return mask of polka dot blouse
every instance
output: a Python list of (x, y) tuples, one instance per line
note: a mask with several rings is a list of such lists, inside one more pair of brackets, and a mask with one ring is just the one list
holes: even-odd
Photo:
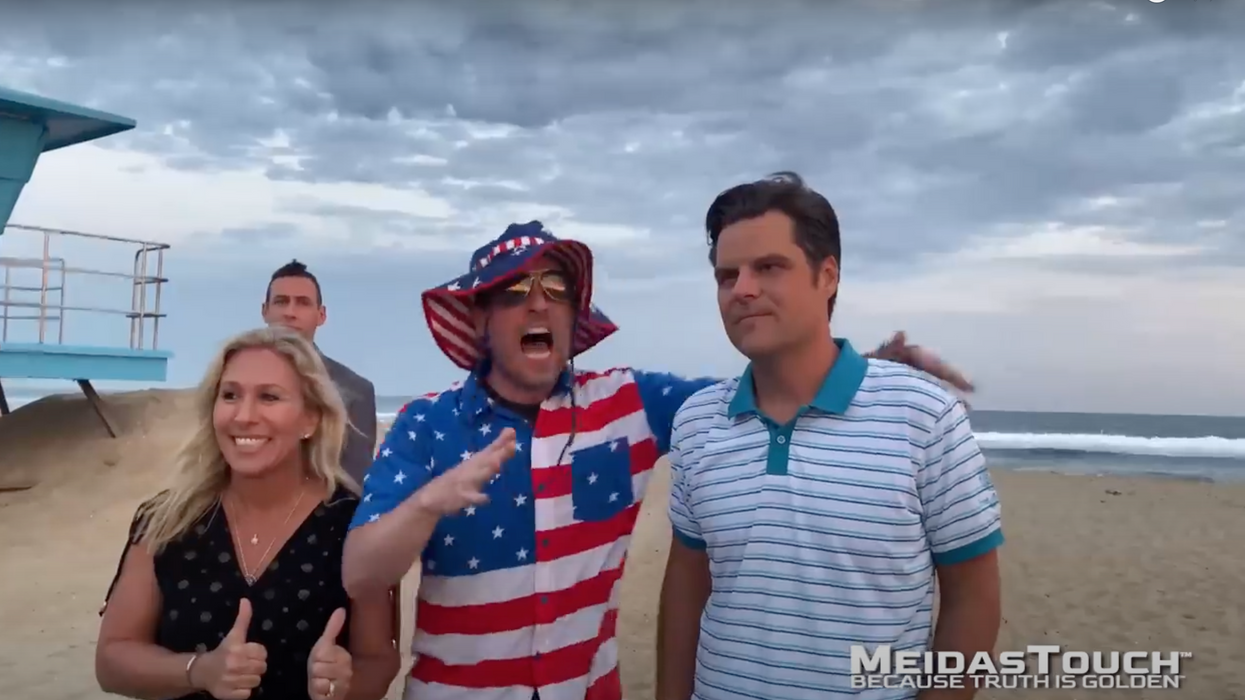
[[(306, 668), (308, 656), (335, 609), (350, 605), (341, 582), (341, 555), (347, 529), (358, 503), (358, 497), (342, 488), (327, 503), (319, 505), (298, 528), (251, 587), (246, 584), (236, 559), (231, 530), (218, 502), (180, 540), (170, 543), (155, 559), (156, 578), (162, 597), (155, 643), (179, 654), (214, 650), (236, 620), (239, 599), (249, 598), (253, 613), (247, 639), (264, 645), (268, 653), (268, 668), (252, 699), (297, 700), (308, 698)], [(130, 544), (138, 543), (137, 514), (130, 530)], [(350, 632), (346, 628), (337, 641), (348, 649)], [(186, 700), (211, 697), (202, 693), (186, 696)]]

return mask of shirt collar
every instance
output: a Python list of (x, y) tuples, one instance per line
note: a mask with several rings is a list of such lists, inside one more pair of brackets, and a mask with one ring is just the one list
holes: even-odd
[[(468, 376), (462, 387), (460, 403), (462, 412), (469, 416), (479, 415), (492, 408), (493, 401), (485, 387), (485, 379), (491, 367), (490, 361), (484, 360)], [(551, 396), (556, 397), (570, 391), (572, 384), (572, 378), (569, 369), (564, 369), (558, 379)]]
[[(864, 380), (868, 367), (868, 360), (857, 353), (846, 339), (834, 339), (839, 349), (838, 357), (811, 403), (811, 407), (830, 414), (842, 414), (846, 412), (855, 394)], [(736, 391), (728, 407), (728, 416), (732, 418), (748, 413), (759, 413), (756, 404), (751, 362), (740, 378)]]

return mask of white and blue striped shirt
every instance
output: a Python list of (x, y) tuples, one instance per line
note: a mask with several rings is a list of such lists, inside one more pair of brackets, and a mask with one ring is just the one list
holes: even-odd
[(824, 700), (837, 697), (882, 699), (915, 697), (913, 689), (851, 689), (848, 651), (852, 645), (893, 645), (895, 650), (926, 650), (931, 638), (935, 565), (955, 564), (984, 554), (1003, 544), (998, 500), (961, 402), (919, 372), (899, 364), (862, 358), (846, 341), (838, 340), (840, 355), (814, 401), (787, 425), (776, 425), (756, 410), (751, 373), (708, 387), (691, 396), (676, 415), (670, 455), (672, 474), (670, 514), (676, 538), (690, 547), (708, 550), (713, 585), (701, 622), (694, 696), (695, 700)]

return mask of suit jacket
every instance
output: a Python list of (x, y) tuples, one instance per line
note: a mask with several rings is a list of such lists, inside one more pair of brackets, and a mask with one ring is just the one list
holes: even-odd
[(342, 364), (320, 353), (322, 359), (345, 404), (349, 421), (341, 459), (342, 467), (360, 484), (373, 461), (377, 435), (376, 403), (374, 385)]

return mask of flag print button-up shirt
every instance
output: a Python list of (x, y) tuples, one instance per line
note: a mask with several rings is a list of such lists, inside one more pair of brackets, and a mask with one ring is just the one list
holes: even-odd
[(412, 651), (415, 659), (405, 693), (408, 700), (529, 700), (537, 690), (542, 700), (621, 700), (615, 628), (625, 554), (654, 462), (668, 450), (674, 413), (690, 395), (718, 380), (687, 380), (664, 374), (617, 369), (564, 375), (556, 391), (541, 406), (534, 426), (491, 400), (474, 373), (460, 386), (410, 402), (396, 419), (364, 481), (364, 492), (352, 528), (380, 519), (426, 482), (486, 447), (506, 426), (516, 430), (516, 452), (485, 490), (490, 502), (441, 519), (423, 553)]

